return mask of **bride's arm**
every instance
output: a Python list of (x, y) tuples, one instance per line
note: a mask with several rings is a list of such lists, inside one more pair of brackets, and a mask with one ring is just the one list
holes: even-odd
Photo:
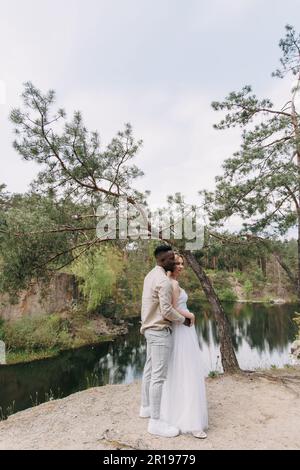
[(182, 315), (186, 318), (188, 318), (193, 321), (194, 319), (194, 314), (190, 312), (187, 310), (181, 309), (177, 307), (177, 304), (180, 293), (179, 282), (173, 279), (171, 280), (173, 289), (172, 302), (173, 307)]

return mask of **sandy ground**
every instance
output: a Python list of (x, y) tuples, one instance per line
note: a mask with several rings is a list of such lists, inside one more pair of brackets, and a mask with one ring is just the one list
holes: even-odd
[(300, 378), (300, 368), (272, 372), (271, 380), (263, 377), (241, 376), (223, 376), (213, 379), (207, 379), (207, 391), (209, 402), (210, 429), (206, 440), (199, 440), (189, 435), (181, 435), (175, 438), (160, 438), (147, 433), (147, 419), (138, 418), (140, 398), (140, 382), (129, 385), (112, 385), (91, 389), (77, 393), (63, 399), (49, 402), (13, 415), (6, 421), (0, 422), (0, 449), (153, 449), (300, 449), (300, 382), (296, 377)]

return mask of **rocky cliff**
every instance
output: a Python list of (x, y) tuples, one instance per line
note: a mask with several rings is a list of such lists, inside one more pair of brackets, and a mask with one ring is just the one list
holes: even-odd
[(78, 295), (76, 282), (74, 276), (64, 273), (59, 273), (53, 278), (47, 286), (41, 284), (37, 282), (33, 282), (28, 290), (21, 292), (15, 304), (10, 303), (7, 295), (0, 295), (0, 317), (6, 320), (19, 318), (23, 316), (46, 315), (57, 312), (59, 312), (69, 307), (73, 300)]

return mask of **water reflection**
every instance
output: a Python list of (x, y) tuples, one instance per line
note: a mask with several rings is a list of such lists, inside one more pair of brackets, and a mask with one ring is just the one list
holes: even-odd
[[(133, 323), (127, 336), (111, 342), (82, 348), (75, 351), (64, 352), (57, 357), (28, 364), (9, 366), (0, 366), (0, 417), (11, 407), (14, 401), (13, 411), (21, 410), (42, 402), (51, 398), (59, 398), (89, 387), (111, 383), (129, 383), (141, 377), (146, 355), (145, 341), (139, 333), (139, 322), (137, 318)], [(230, 319), (231, 324), (233, 341), (240, 366), (245, 369), (252, 369), (260, 367), (283, 366), (292, 361), (289, 354), (291, 344), (296, 334), (296, 327), (292, 320), (297, 307), (292, 305), (276, 305), (272, 306), (239, 304), (226, 304), (226, 311)], [(199, 342), (203, 355), (203, 363), (207, 374), (212, 370), (222, 370), (219, 355), (219, 342), (215, 323), (212, 320), (208, 305), (190, 305), (191, 310), (197, 313), (196, 330), (199, 338)]]
[[(226, 304), (225, 309), (230, 320), (232, 339), (241, 369), (252, 369), (274, 365), (281, 367), (292, 362), (290, 355), (290, 346), (296, 334), (297, 329), (293, 321), (294, 313), (296, 309), (296, 305), (280, 305), (268, 306), (261, 304)], [(203, 353), (203, 360), (207, 374), (211, 370), (217, 370), (222, 371), (219, 355), (219, 342), (215, 322), (213, 322), (208, 306), (204, 306), (201, 310), (201, 314), (198, 314), (196, 327), (200, 346)]]

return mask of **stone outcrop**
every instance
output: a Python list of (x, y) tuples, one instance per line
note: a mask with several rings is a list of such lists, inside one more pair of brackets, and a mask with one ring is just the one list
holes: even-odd
[(33, 282), (28, 290), (20, 292), (17, 304), (10, 303), (7, 295), (0, 295), (0, 317), (6, 320), (19, 318), (23, 316), (48, 315), (52, 313), (63, 311), (69, 307), (74, 299), (78, 298), (77, 284), (74, 276), (64, 273), (59, 273), (53, 278), (47, 286), (34, 282)]

